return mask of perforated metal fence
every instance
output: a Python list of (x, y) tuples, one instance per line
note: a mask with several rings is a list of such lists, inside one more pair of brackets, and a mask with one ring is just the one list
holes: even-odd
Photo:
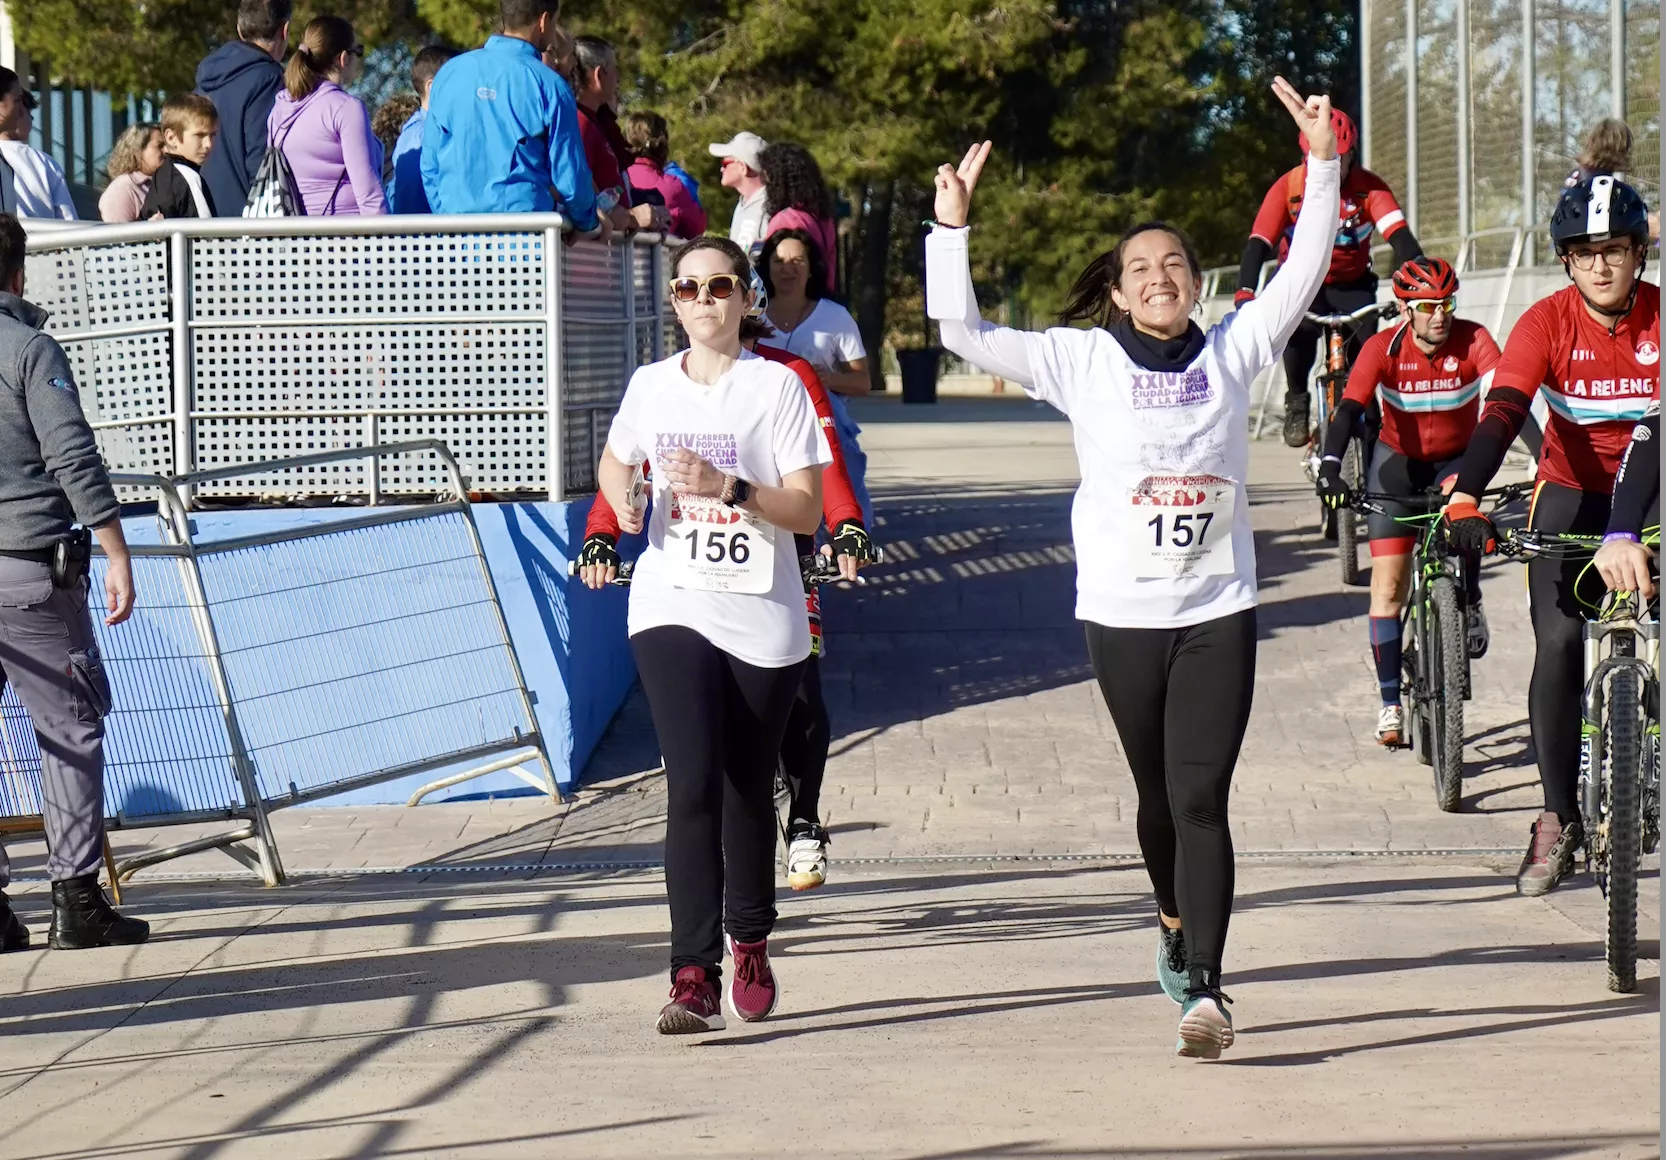
[[(584, 240), (568, 245), (554, 215), (465, 217), (218, 219), (32, 232), (27, 294), (51, 313), (47, 329), (65, 346), (107, 463), (120, 472), (175, 475), (396, 441), (440, 438), (455, 452), (475, 492), (556, 498), (592, 490), (600, 446), (632, 369), (662, 356), (675, 325), (664, 301), (663, 245), (649, 236), (607, 246)], [(201, 496), (423, 496), (445, 486), (433, 462), (414, 457), (388, 464), (362, 458), (196, 485)]]
[(1633, 129), (1635, 144), (1628, 176), (1653, 204), (1658, 204), (1660, 172), (1660, 6), (1648, 0), (1363, 0), (1361, 27), (1364, 84), (1363, 162), (1395, 188), (1418, 235), (1455, 237), (1493, 228), (1526, 226), (1546, 220), (1588, 130), (1603, 117), (1622, 116)]
[[(507, 768), (542, 792), (559, 793), (529, 695), (471, 514), (459, 465), (442, 443), (431, 441), (333, 453), (180, 477), (117, 475), (121, 486), (143, 486), (159, 497), (158, 542), (132, 545), (138, 602), (131, 620), (112, 629), (93, 621), (115, 695), (105, 740), (108, 827), (223, 821), (233, 828), (129, 860), (118, 868), (122, 874), (183, 854), (221, 847), (274, 884), (283, 877), (281, 858), (266, 818), (272, 810), (411, 775), (445, 773), (417, 795)], [(200, 535), (180, 498), (184, 486), (221, 483), (241, 472), (282, 479), (368, 457), (428, 462), (441, 482), (437, 502), (358, 513), (334, 513), (323, 523), (227, 538)], [(28, 715), (9, 688), (0, 700), (0, 821), (40, 814), (40, 752)], [(100, 591), (106, 562), (97, 555), (91, 581)]]

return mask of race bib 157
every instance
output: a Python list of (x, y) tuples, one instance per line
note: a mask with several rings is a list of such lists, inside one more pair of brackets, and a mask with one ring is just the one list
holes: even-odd
[(1127, 494), (1123, 506), (1123, 544), (1128, 547), (1135, 577), (1143, 579), (1234, 575), (1235, 565), (1231, 537), (1237, 486), (1230, 480), (1211, 475), (1149, 477)]

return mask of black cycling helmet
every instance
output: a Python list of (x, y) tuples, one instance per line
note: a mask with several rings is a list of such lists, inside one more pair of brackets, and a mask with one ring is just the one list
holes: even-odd
[(1629, 237), (1641, 245), (1647, 245), (1650, 235), (1647, 206), (1639, 194), (1629, 185), (1610, 174), (1584, 176), (1562, 192), (1551, 218), (1550, 233), (1557, 255), (1564, 256), (1573, 244)]

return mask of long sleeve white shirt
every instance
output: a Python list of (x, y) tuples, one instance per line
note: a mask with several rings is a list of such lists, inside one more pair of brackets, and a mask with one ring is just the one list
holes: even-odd
[(15, 203), (3, 207), (5, 211), (24, 217), (76, 220), (78, 216), (62, 169), (52, 157), (23, 142), (13, 141), (0, 141), (0, 157), (12, 168)]
[(1237, 613), (1256, 604), (1254, 548), (1247, 498), (1249, 388), (1256, 376), (1276, 359), (1313, 301), (1328, 268), (1340, 199), (1340, 164), (1309, 161), (1304, 200), (1286, 260), (1261, 294), (1210, 329), (1198, 357), (1182, 372), (1151, 371), (1134, 362), (1115, 337), (1104, 329), (1055, 328), (1039, 333), (1002, 328), (980, 318), (971, 281), (965, 229), (936, 228), (926, 241), (928, 313), (940, 323), (943, 344), (957, 355), (1057, 408), (1071, 420), (1082, 480), (1073, 504), (1072, 523), (1078, 568), (1077, 618), (1113, 627), (1168, 628), (1189, 626)]

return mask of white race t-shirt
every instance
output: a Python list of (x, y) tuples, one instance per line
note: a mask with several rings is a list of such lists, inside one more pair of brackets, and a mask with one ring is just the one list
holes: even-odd
[(819, 371), (845, 370), (853, 361), (867, 357), (856, 321), (845, 308), (832, 300), (823, 298), (817, 301), (815, 307), (797, 327), (789, 331), (770, 320), (776, 331), (775, 335), (759, 340), (762, 344), (772, 346), (804, 359)]
[[(666, 480), (663, 455), (678, 448), (692, 449), (722, 470), (757, 485), (778, 487), (792, 471), (829, 464), (833, 458), (806, 390), (791, 369), (747, 352), (718, 383), (704, 387), (683, 371), (684, 353), (640, 368), (633, 374), (609, 433), (608, 445), (617, 459), (632, 466), (652, 457), (653, 503), (647, 546), (632, 577), (627, 630), (631, 636), (659, 626), (682, 626), (695, 630), (724, 652), (754, 666), (779, 669), (807, 658), (811, 641), (794, 536), (788, 530), (749, 520), (711, 500), (675, 495)], [(733, 548), (737, 532), (747, 537), (743, 551)], [(768, 558), (771, 566), (760, 578), (755, 565)]]
[(729, 239), (749, 254), (752, 248), (760, 239), (765, 223), (766, 191), (761, 188), (750, 197), (739, 200), (732, 216)]
[(1304, 199), (1287, 258), (1263, 292), (1208, 331), (1200, 354), (1183, 371), (1150, 371), (1134, 362), (1111, 332), (1057, 327), (1042, 333), (1016, 331), (983, 322), (978, 313), (967, 256), (967, 231), (938, 228), (927, 239), (928, 308), (949, 350), (990, 372), (1013, 381), (1070, 417), (1082, 478), (1071, 515), (1078, 569), (1077, 618), (1112, 627), (1184, 628), (1245, 610), (1256, 605), (1254, 546), (1247, 498), (1249, 389), (1252, 382), (1281, 352), (1318, 290), (1328, 269), (1340, 200), (1340, 166), (1334, 161), (1308, 163)]

